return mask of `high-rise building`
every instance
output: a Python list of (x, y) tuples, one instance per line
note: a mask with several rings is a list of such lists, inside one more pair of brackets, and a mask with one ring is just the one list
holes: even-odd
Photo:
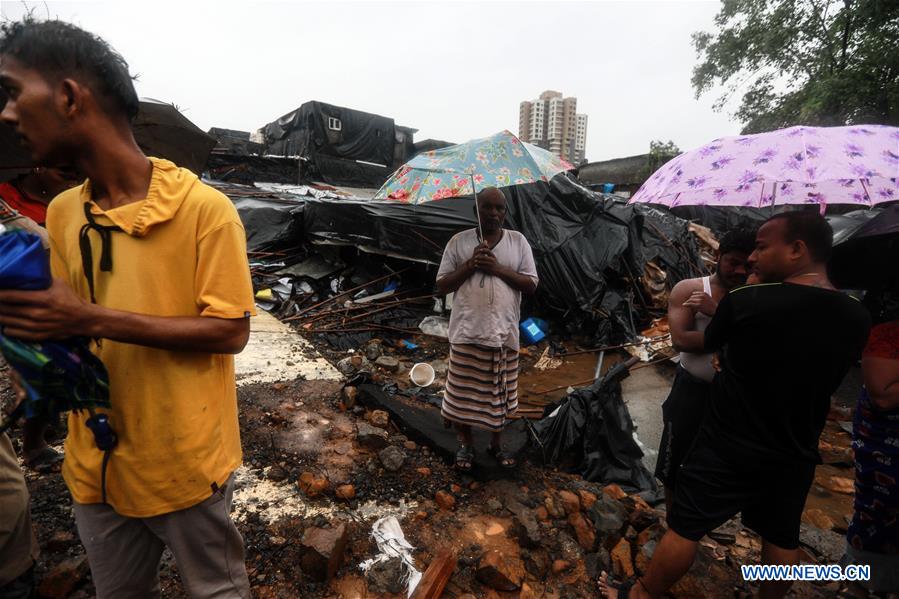
[(564, 98), (561, 92), (546, 90), (535, 100), (521, 102), (519, 116), (519, 139), (546, 149), (575, 165), (585, 162), (587, 115), (577, 113), (577, 99), (573, 97)]

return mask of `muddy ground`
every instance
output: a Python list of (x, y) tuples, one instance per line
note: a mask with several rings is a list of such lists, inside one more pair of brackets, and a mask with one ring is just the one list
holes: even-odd
[[(482, 481), (458, 474), (428, 448), (415, 445), (388, 423), (388, 443), (405, 452), (405, 464), (394, 473), (385, 469), (376, 451), (360, 445), (356, 432), (360, 422), (372, 419), (371, 411), (361, 405), (346, 411), (341, 398), (341, 381), (301, 381), (251, 384), (238, 389), (245, 465), (238, 472), (234, 516), (246, 542), (248, 571), (255, 596), (329, 598), (401, 597), (405, 594), (376, 593), (357, 565), (377, 553), (370, 526), (379, 516), (396, 515), (422, 572), (441, 551), (451, 550), (460, 561), (442, 597), (595, 597), (597, 570), (607, 568), (623, 576), (642, 569), (665, 523), (661, 509), (651, 510), (640, 499), (526, 462), (504, 480)], [(60, 475), (27, 473), (35, 528), (43, 552), (36, 571), (44, 596), (93, 597), (93, 590), (74, 527), (70, 499)], [(821, 442), (825, 463), (819, 468), (806, 510), (806, 559), (827, 564), (838, 558), (851, 506), (851, 456), (846, 422), (852, 419), (847, 408), (836, 406)], [(758, 561), (758, 537), (742, 528), (737, 519), (703, 542), (698, 564), (672, 596), (746, 596), (754, 590), (738, 577), (738, 565)], [(314, 527), (329, 528), (345, 522), (349, 539), (343, 561), (334, 579), (327, 583), (314, 582), (299, 568), (303, 533)], [(520, 578), (518, 592), (499, 592), (475, 577), (486, 553), (495, 549), (511, 559), (509, 569)], [(611, 497), (628, 510), (624, 527), (613, 533), (595, 527), (588, 497)], [(543, 388), (553, 379), (577, 380), (583, 370), (590, 377), (593, 360), (581, 358), (553, 374), (542, 373), (529, 382), (523, 378), (524, 391)], [(165, 556), (161, 572), (163, 597), (186, 597), (171, 557)], [(328, 480), (330, 485), (321, 497), (309, 498), (296, 483), (305, 471)], [(792, 597), (835, 597), (838, 584), (796, 584)], [(565, 491), (580, 495), (582, 518), (560, 508)], [(348, 500), (335, 497), (336, 487), (351, 484), (356, 496)], [(440, 491), (455, 500), (453, 509), (442, 509), (435, 500)], [(522, 521), (536, 521), (530, 535), (522, 533)], [(0, 371), (0, 394), (10, 395)], [(659, 366), (662, 376), (670, 376), (670, 370)], [(12, 431), (18, 447), (19, 431)]]

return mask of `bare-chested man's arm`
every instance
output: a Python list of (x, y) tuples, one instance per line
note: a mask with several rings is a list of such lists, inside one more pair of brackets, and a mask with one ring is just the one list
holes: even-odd
[(668, 312), (668, 318), (673, 348), (678, 351), (693, 353), (702, 353), (704, 344), (704, 334), (695, 328), (695, 307), (685, 304), (695, 292), (703, 293), (702, 281), (698, 279), (689, 279), (677, 283), (669, 295)]

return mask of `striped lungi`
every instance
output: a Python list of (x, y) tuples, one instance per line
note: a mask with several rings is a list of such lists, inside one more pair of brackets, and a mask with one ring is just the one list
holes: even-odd
[(518, 373), (519, 359), (518, 352), (505, 347), (493, 348), (469, 344), (451, 344), (446, 386), (441, 410), (444, 419), (494, 431), (502, 430), (509, 416), (518, 409)]

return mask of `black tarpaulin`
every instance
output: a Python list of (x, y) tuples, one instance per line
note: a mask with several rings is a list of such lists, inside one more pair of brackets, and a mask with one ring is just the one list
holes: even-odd
[(762, 209), (749, 207), (727, 206), (678, 206), (670, 209), (671, 213), (678, 217), (697, 223), (710, 229), (719, 237), (729, 230), (737, 228), (755, 229), (774, 213), (782, 211), (785, 206), (778, 206), (773, 210), (769, 208)]
[(302, 213), (304, 205), (302, 202), (290, 202), (282, 200), (261, 198), (241, 198), (232, 200), (237, 210), (245, 229), (247, 240), (247, 249), (251, 251), (261, 251), (296, 245), (296, 240), (301, 234)]
[(311, 157), (317, 154), (338, 158), (371, 162), (388, 167), (392, 165), (395, 140), (395, 125), (393, 119), (378, 115), (319, 102), (313, 101), (304, 104), (297, 109), (264, 127), (267, 151), (271, 154)]
[[(358, 386), (360, 400), (371, 408), (385, 410), (406, 436), (420, 444), (430, 447), (447, 462), (452, 462), (459, 445), (455, 429), (446, 427), (439, 410), (423, 402), (417, 402), (392, 396), (377, 385), (366, 383)], [(479, 451), (476, 451), (471, 475), (482, 480), (490, 480), (511, 476), (510, 472), (497, 463), (495, 459)], [(517, 420), (510, 423), (504, 430), (503, 439), (504, 448), (515, 455), (528, 443), (524, 422)], [(487, 447), (491, 433), (475, 428), (472, 431), (475, 447)]]
[(547, 407), (544, 418), (532, 425), (545, 461), (551, 464), (565, 466), (589, 481), (605, 484), (616, 483), (628, 492), (654, 490), (656, 485), (653, 477), (642, 463), (643, 454), (633, 437), (634, 425), (622, 398), (620, 379), (626, 372), (625, 364), (619, 364), (593, 386), (576, 390), (554, 405)]
[(830, 277), (835, 285), (842, 288), (868, 290), (878, 294), (888, 291), (895, 293), (899, 291), (899, 272), (894, 266), (899, 260), (899, 203), (883, 209), (862, 210), (827, 218), (834, 230), (834, 244), (833, 255), (828, 266)]

